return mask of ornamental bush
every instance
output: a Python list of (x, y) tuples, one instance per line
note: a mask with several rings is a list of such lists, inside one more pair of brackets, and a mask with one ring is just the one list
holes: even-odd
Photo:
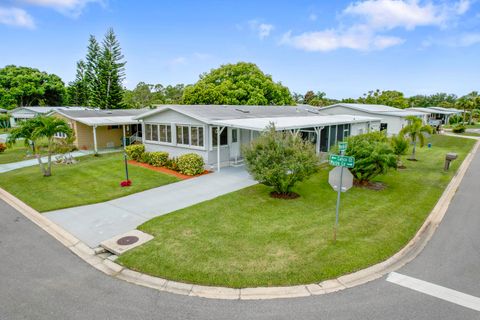
[(136, 144), (138, 145), (130, 145), (125, 148), (125, 150), (129, 159), (137, 161), (141, 161), (142, 160), (142, 156), (145, 151), (145, 146), (141, 144)]
[(174, 158), (167, 159), (167, 161), (165, 165), (166, 168), (171, 170), (178, 171), (179, 171), (178, 162), (177, 158), (173, 157)]
[(345, 155), (355, 157), (355, 166), (349, 170), (359, 182), (364, 184), (371, 180), (379, 174), (385, 174), (389, 168), (397, 168), (397, 158), (389, 143), (385, 133), (381, 132), (371, 132), (369, 133), (349, 137), (347, 140), (348, 146)]
[(204, 171), (204, 162), (203, 158), (199, 155), (194, 153), (190, 153), (182, 155), (178, 158), (178, 168), (181, 173), (191, 176), (203, 173)]
[(7, 148), (6, 144), (2, 143), (0, 143), (0, 153), (3, 153)]
[(319, 161), (314, 149), (314, 145), (310, 141), (305, 141), (297, 134), (292, 134), (288, 132), (277, 132), (272, 124), (266, 131), (249, 145), (243, 148), (247, 169), (258, 182), (268, 186), (272, 187), (277, 195), (293, 196), (291, 191), (295, 184), (308, 178), (317, 170)]
[(142, 153), (142, 154), (139, 160), (139, 161), (143, 163), (150, 164), (151, 158), (151, 152), (146, 152)]
[(165, 166), (168, 160), (169, 155), (168, 152), (150, 152), (149, 155), (148, 163), (153, 166), (157, 167), (161, 167)]
[(455, 124), (457, 125), (453, 126), (452, 131), (455, 133), (464, 133), (466, 131), (466, 127), (464, 125), (460, 124)]

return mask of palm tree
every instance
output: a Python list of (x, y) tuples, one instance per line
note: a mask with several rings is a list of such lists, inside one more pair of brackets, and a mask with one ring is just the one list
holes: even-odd
[[(24, 138), (26, 142), (31, 140), (34, 154), (38, 161), (43, 174), (46, 177), (51, 176), (51, 159), (54, 151), (55, 135), (59, 133), (65, 134), (68, 139), (72, 136), (72, 130), (68, 124), (62, 119), (51, 117), (46, 117), (42, 116), (31, 119), (21, 123), (19, 127), (12, 130), (12, 131), (8, 138), (8, 143), (13, 144), (20, 138)], [(47, 162), (45, 165), (42, 161), (42, 157), (40, 153), (40, 148), (36, 147), (35, 142), (42, 138), (47, 140)]]
[(466, 114), (467, 110), (472, 110), (474, 106), (474, 102), (471, 96), (470, 95), (466, 95), (459, 98), (456, 103), (457, 106), (463, 109), (463, 124), (465, 124), (466, 120)]
[(408, 137), (412, 141), (413, 147), (412, 154), (409, 160), (416, 160), (416, 150), (417, 140), (420, 144), (420, 148), (424, 146), (426, 137), (425, 136), (425, 132), (430, 134), (433, 132), (432, 127), (428, 125), (424, 125), (421, 119), (414, 116), (409, 116), (405, 118), (408, 120), (409, 124), (400, 131), (400, 135)]

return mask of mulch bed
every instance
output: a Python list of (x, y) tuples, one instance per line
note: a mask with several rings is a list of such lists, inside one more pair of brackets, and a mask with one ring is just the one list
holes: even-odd
[(176, 171), (163, 167), (157, 167), (144, 163), (139, 162), (134, 160), (128, 160), (129, 164), (149, 169), (153, 171), (161, 172), (167, 174), (177, 177), (180, 179), (185, 180), (197, 177), (203, 175), (211, 173), (210, 171), (206, 170), (202, 173), (198, 175), (192, 176), (186, 175)]
[(285, 194), (279, 193), (272, 191), (270, 194), (271, 197), (274, 198), (288, 200), (295, 199), (299, 197), (300, 195), (296, 193), (292, 192)]
[(384, 184), (380, 182), (365, 182), (361, 183), (357, 180), (354, 180), (354, 186), (357, 187), (373, 190), (378, 191), (386, 189), (387, 186)]

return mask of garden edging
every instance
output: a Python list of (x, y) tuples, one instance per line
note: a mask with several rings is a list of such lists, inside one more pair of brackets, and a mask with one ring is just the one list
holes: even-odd
[(108, 275), (128, 282), (162, 291), (179, 294), (206, 298), (242, 300), (304, 297), (329, 293), (357, 286), (382, 277), (388, 273), (398, 269), (412, 260), (420, 253), (431, 238), (442, 220), (455, 193), (480, 145), (479, 140), (468, 154), (421, 227), (405, 247), (388, 259), (372, 266), (334, 279), (312, 284), (283, 287), (264, 287), (236, 289), (223, 287), (215, 287), (195, 285), (177, 282), (151, 276), (127, 269), (111, 260), (102, 258), (92, 249), (72, 235), (14, 196), (0, 188), (0, 198), (59, 241), (87, 263)]

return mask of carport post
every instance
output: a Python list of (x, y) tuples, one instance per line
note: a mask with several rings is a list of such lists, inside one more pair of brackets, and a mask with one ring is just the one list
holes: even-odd
[(95, 124), (93, 127), (93, 131), (94, 147), (94, 154), (96, 155), (98, 153), (97, 142), (96, 130), (97, 126)]
[(123, 133), (123, 147), (125, 150), (126, 146), (126, 132), (125, 125), (122, 125)]
[(220, 172), (220, 166), (221, 168), (220, 161), (220, 136), (223, 131), (225, 128), (226, 127), (222, 127), (220, 130), (220, 127), (217, 127), (217, 171)]

